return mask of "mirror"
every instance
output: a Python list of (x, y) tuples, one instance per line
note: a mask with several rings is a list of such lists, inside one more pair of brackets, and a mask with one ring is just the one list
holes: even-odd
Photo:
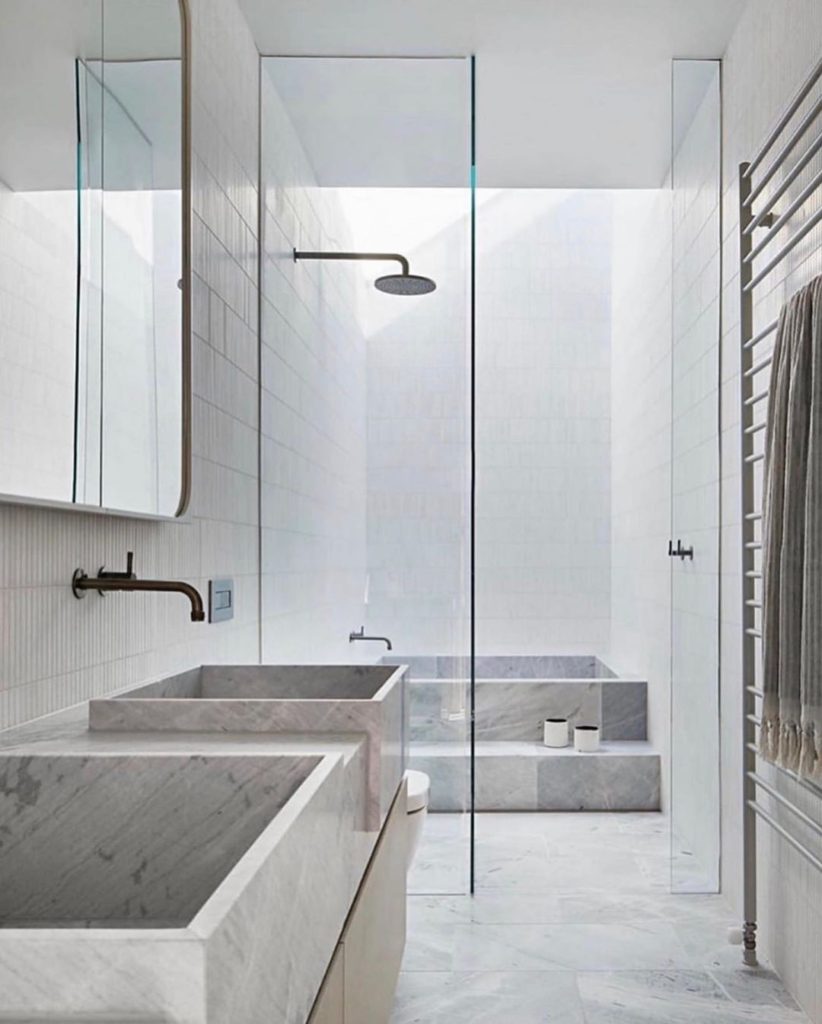
[(190, 352), (188, 301), (187, 17), (178, 0), (0, 0), (0, 489), (5, 500), (56, 503), (149, 516), (175, 516), (185, 509), (189, 487)]

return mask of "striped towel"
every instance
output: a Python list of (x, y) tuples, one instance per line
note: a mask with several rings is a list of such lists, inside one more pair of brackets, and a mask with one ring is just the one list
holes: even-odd
[(822, 778), (822, 276), (793, 296), (780, 315), (771, 370), (763, 482), (763, 709), (760, 747), (763, 757), (808, 777)]

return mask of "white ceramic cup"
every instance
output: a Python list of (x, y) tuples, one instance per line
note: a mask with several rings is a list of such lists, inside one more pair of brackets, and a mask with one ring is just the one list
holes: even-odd
[(600, 746), (600, 726), (581, 725), (574, 728), (574, 744), (576, 751), (580, 752), (589, 753), (596, 752)]
[(569, 730), (567, 718), (549, 718), (544, 721), (543, 741), (545, 746), (559, 748), (567, 746), (569, 742)]

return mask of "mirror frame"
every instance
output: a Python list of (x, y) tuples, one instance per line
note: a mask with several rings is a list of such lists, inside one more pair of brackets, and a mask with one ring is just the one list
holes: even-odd
[(153, 521), (176, 521), (185, 516), (190, 504), (192, 484), (192, 334), (191, 286), (192, 262), (191, 114), (192, 92), (192, 33), (190, 0), (178, 0), (180, 20), (181, 98), (181, 204), (182, 208), (181, 299), (181, 432), (180, 492), (176, 511), (172, 514), (147, 513), (56, 499), (39, 498), (0, 492), (0, 504), (43, 508)]
[(181, 262), (182, 284), (182, 302), (181, 373), (182, 377), (181, 416), (182, 441), (181, 446), (180, 493), (177, 509), (172, 519), (180, 518), (187, 512), (191, 497), (192, 471), (192, 312), (191, 308), (192, 248), (192, 200), (191, 177), (192, 149), (192, 34), (190, 0), (178, 0), (181, 24), (181, 126), (182, 258)]

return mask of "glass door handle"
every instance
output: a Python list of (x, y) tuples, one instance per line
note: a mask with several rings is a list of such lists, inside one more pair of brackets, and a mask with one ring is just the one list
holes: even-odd
[(682, 561), (686, 558), (693, 560), (694, 554), (693, 545), (687, 548), (683, 548), (681, 539), (677, 540), (676, 548), (673, 547), (673, 541), (669, 539), (668, 552), (668, 557), (679, 557)]

